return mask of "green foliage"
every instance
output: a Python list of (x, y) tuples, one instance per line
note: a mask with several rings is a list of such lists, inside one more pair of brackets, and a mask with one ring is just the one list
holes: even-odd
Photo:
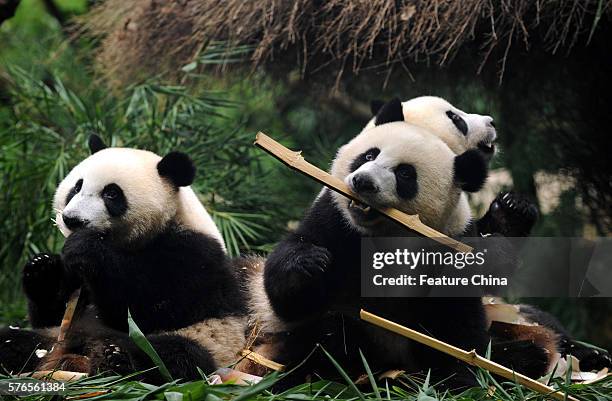
[[(241, 386), (230, 383), (211, 385), (205, 380), (186, 382), (171, 381), (159, 386), (137, 381), (137, 374), (124, 377), (112, 376), (95, 376), (68, 383), (60, 399), (76, 399), (90, 395), (87, 399), (104, 400), (248, 400), (272, 401), (306, 400), (371, 401), (384, 399), (391, 401), (473, 401), (488, 400), (511, 401), (519, 400), (542, 401), (548, 398), (544, 395), (534, 392), (512, 381), (498, 381), (487, 371), (479, 369), (474, 372), (479, 385), (459, 393), (453, 393), (440, 389), (440, 383), (430, 383), (429, 374), (424, 378), (401, 374), (395, 380), (383, 379), (373, 382), (373, 376), (370, 372), (372, 390), (368, 390), (366, 386), (356, 384), (346, 376), (344, 384), (326, 379), (319, 379), (311, 383), (301, 384), (282, 392), (274, 391), (274, 385), (292, 372), (282, 374), (274, 373), (265, 377), (259, 383), (249, 386)], [(612, 378), (609, 377), (594, 384), (571, 384), (564, 378), (557, 378), (548, 383), (554, 388), (586, 401), (608, 401), (612, 392)], [(50, 401), (58, 397), (39, 395), (32, 395), (18, 398), (25, 401)], [(0, 389), (8, 382), (26, 382), (32, 379), (0, 376)], [(339, 374), (345, 373), (331, 355), (327, 354), (330, 359), (339, 369)], [(7, 401), (17, 399), (17, 397), (4, 396)]]

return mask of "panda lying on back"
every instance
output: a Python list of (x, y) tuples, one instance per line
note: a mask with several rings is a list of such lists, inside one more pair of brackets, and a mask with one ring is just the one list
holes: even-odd
[[(122, 373), (148, 368), (151, 364), (149, 358), (138, 350), (126, 336), (128, 311), (156, 349), (172, 373), (182, 378), (198, 378), (197, 367), (210, 372), (220, 363), (217, 343), (208, 349), (202, 346), (220, 325), (227, 336), (237, 340), (231, 346), (232, 355), (239, 351), (244, 334), (245, 299), (235, 272), (231, 267), (219, 232), (189, 187), (195, 176), (195, 167), (184, 153), (172, 152), (162, 158), (150, 152), (125, 148), (106, 148), (98, 137), (89, 139), (92, 155), (74, 168), (58, 187), (54, 200), (58, 226), (67, 236), (61, 255), (37, 255), (23, 270), (23, 287), (28, 299), (32, 331), (7, 329), (0, 333), (0, 359), (5, 370), (18, 372), (35, 348), (51, 349), (56, 329), (41, 329), (59, 325), (69, 294), (79, 286), (83, 287), (82, 297), (90, 304), (69, 335), (65, 360), (55, 361), (55, 366), (70, 370), (71, 354), (86, 355), (89, 366), (79, 366), (74, 370), (96, 371), (112, 370)], [(34, 370), (38, 361), (31, 358), (24, 370)], [(194, 332), (206, 338), (200, 342)], [(190, 324), (199, 329), (190, 331)]]
[[(269, 256), (266, 262), (264, 279), (265, 289), (276, 314), (293, 328), (274, 357), (290, 365), (301, 361), (316, 342), (321, 342), (350, 374), (364, 371), (358, 350), (362, 349), (373, 370), (402, 368), (410, 371), (431, 369), (437, 379), (453, 375), (454, 385), (475, 384), (474, 377), (465, 366), (452, 358), (394, 334), (358, 321), (358, 311), (361, 307), (404, 325), (415, 328), (462, 348), (484, 352), (489, 340), (483, 306), (479, 298), (450, 299), (396, 298), (360, 298), (359, 266), (361, 238), (365, 236), (411, 236), (412, 232), (384, 218), (373, 209), (325, 189), (318, 196), (295, 232), (288, 235)], [(487, 176), (486, 163), (476, 149), (456, 155), (437, 137), (392, 115), (378, 113), (375, 127), (364, 131), (339, 150), (331, 168), (332, 175), (341, 179), (361, 198), (376, 207), (393, 207), (410, 214), (418, 214), (424, 223), (448, 235), (461, 236), (471, 233), (471, 214), (468, 205), (458, 202), (462, 191), (479, 191)], [(325, 376), (335, 371), (330, 363), (312, 358), (301, 368)]]

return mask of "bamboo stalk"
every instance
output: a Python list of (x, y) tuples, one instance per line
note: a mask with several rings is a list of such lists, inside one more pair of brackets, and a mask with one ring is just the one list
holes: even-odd
[[(348, 186), (341, 180), (331, 175), (306, 161), (302, 156), (300, 152), (291, 151), (262, 132), (258, 132), (254, 144), (267, 152), (291, 168), (307, 176), (341, 194), (351, 199), (358, 201), (362, 203), (366, 203), (351, 192)], [(376, 210), (408, 228), (460, 252), (467, 253), (472, 251), (471, 247), (450, 237), (422, 223), (418, 215), (408, 215), (396, 209), (390, 208)]]
[(499, 364), (478, 355), (475, 350), (467, 351), (444, 342), (419, 332), (373, 314), (361, 309), (360, 314), (361, 319), (367, 322), (413, 340), (447, 354), (467, 363), (470, 365), (480, 367), (500, 376), (507, 378), (538, 392), (549, 396), (557, 400), (562, 401), (568, 400), (573, 401), (580, 401), (573, 397), (505, 367)]
[(56, 342), (63, 342), (65, 339), (72, 322), (78, 303), (79, 298), (80, 296), (81, 288), (79, 288), (73, 292), (70, 297), (64, 314), (61, 322), (58, 337)]
[(45, 356), (43, 361), (38, 366), (39, 370), (32, 372), (22, 374), (19, 376), (26, 376), (40, 379), (47, 378), (60, 381), (71, 381), (80, 379), (83, 377), (87, 377), (88, 373), (57, 370), (56, 368), (61, 359), (64, 355), (65, 349), (65, 340), (75, 316), (80, 295), (81, 289), (79, 288), (71, 294), (67, 303), (66, 309), (61, 322), (57, 339), (50, 352)]
[(65, 382), (75, 381), (84, 378), (88, 376), (88, 374), (83, 372), (77, 372), (58, 370), (40, 370), (32, 372), (20, 374), (19, 377), (30, 377), (35, 379), (42, 380), (48, 379)]
[(273, 370), (276, 371), (281, 371), (281, 372), (285, 370), (285, 365), (280, 364), (269, 359), (251, 350), (246, 349), (241, 352), (241, 356), (242, 356), (258, 364)]

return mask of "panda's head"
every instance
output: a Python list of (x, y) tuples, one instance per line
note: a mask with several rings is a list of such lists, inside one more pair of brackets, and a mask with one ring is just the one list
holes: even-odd
[(195, 168), (188, 156), (179, 152), (172, 152), (162, 157), (148, 151), (126, 148), (107, 148), (98, 136), (92, 136), (89, 141), (91, 155), (76, 166), (59, 185), (55, 194), (53, 204), (56, 215), (56, 223), (65, 237), (82, 228), (93, 228), (112, 235), (126, 241), (132, 241), (146, 238), (164, 229), (176, 215), (179, 204), (179, 187), (191, 185), (195, 174)]
[[(418, 214), (424, 223), (446, 234), (453, 235), (462, 233), (471, 219), (469, 205), (458, 202), (462, 191), (478, 191), (484, 183), (488, 172), (486, 162), (477, 150), (469, 150), (456, 156), (443, 141), (423, 129), (402, 121), (396, 123), (392, 119), (363, 132), (339, 149), (331, 170), (333, 175), (343, 180), (360, 199), (377, 209), (392, 207), (409, 214)], [(372, 208), (335, 194), (335, 202), (349, 222), (362, 233), (373, 234), (384, 232), (388, 226), (388, 221)]]
[(370, 122), (366, 128), (372, 128), (381, 115), (401, 115), (405, 121), (423, 128), (433, 133), (448, 145), (455, 154), (460, 154), (469, 149), (478, 149), (488, 162), (496, 152), (495, 142), (497, 135), (492, 117), (483, 115), (467, 113), (455, 107), (447, 101), (439, 97), (429, 96), (422, 96), (403, 102), (396, 98), (386, 103), (375, 101), (371, 104), (372, 112), (376, 117)]

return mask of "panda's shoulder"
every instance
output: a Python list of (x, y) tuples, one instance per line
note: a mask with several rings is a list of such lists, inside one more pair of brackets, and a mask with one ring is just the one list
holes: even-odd
[(188, 228), (180, 224), (173, 222), (166, 227), (155, 239), (151, 245), (154, 247), (158, 247), (166, 249), (173, 249), (177, 251), (182, 250), (186, 252), (190, 252), (196, 254), (202, 253), (211, 254), (224, 254), (222, 245), (217, 238)]

